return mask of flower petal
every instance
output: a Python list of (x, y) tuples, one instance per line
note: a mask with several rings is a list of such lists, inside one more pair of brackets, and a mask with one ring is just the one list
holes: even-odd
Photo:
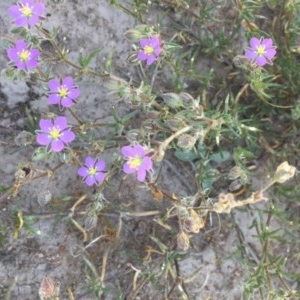
[(32, 10), (33, 14), (40, 16), (44, 13), (45, 9), (45, 7), (44, 3), (40, 2), (39, 2), (35, 4)]
[(16, 19), (20, 17), (21, 13), (19, 9), (20, 7), (18, 5), (14, 5), (12, 6), (8, 9), (8, 13), (14, 18)]
[(153, 167), (153, 164), (151, 158), (146, 156), (144, 157), (143, 157), (141, 166), (143, 166), (141, 167), (148, 171), (149, 169), (150, 171)]
[(95, 184), (96, 182), (95, 177), (94, 176), (90, 176), (90, 175), (86, 177), (85, 182), (88, 186), (91, 186)]
[(141, 48), (145, 48), (143, 47), (150, 45), (151, 41), (147, 38), (141, 38), (140, 40), (140, 44)]
[(269, 59), (272, 59), (276, 54), (276, 50), (274, 49), (268, 49), (264, 55), (265, 56)]
[(74, 132), (73, 132), (69, 130), (65, 131), (63, 131), (60, 136), (60, 138), (64, 143), (68, 143), (72, 142), (75, 138), (75, 136)]
[(141, 157), (145, 157), (143, 156), (147, 153), (145, 153), (145, 150), (141, 145), (137, 144), (139, 145), (135, 145), (133, 149), (134, 149), (134, 151), (135, 155), (133, 156), (137, 155)]
[(85, 163), (85, 164), (88, 168), (93, 167), (94, 167), (95, 160), (91, 157), (89, 155), (87, 158), (86, 156)]
[(23, 6), (26, 6), (26, 3), (29, 7), (33, 7), (35, 3), (34, 4), (34, 0), (22, 0), (21, 2)]
[(17, 40), (16, 44), (16, 48), (15, 46), (17, 52), (21, 52), (23, 50), (27, 48), (27, 45), (23, 39), (18, 39), (20, 40)]
[(273, 47), (273, 42), (271, 38), (265, 38), (267, 39), (263, 39), (261, 42), (261, 44), (265, 46), (265, 49), (267, 49), (271, 47)]
[(100, 171), (104, 171), (106, 166), (105, 161), (102, 160), (98, 161), (95, 165), (95, 169), (96, 167), (97, 171), (102, 172)]
[(60, 152), (65, 147), (64, 143), (60, 140), (53, 140), (51, 144), (51, 150), (55, 152)]
[(27, 26), (27, 22), (28, 22), (27, 18), (25, 16), (21, 16), (15, 20), (15, 26), (19, 27), (23, 27)]
[(121, 148), (121, 154), (122, 152), (123, 156), (128, 157), (134, 157), (136, 153), (134, 150), (135, 149), (129, 146), (125, 146)]
[(123, 166), (123, 169), (124, 173), (129, 174), (135, 173), (136, 171), (136, 169), (132, 168), (127, 164), (129, 163), (125, 163)]
[(158, 57), (162, 51), (163, 50), (159, 47), (156, 47), (154, 53), (156, 57)]
[(38, 24), (40, 19), (39, 16), (34, 14), (34, 15), (31, 16), (28, 20), (29, 27), (30, 25), (31, 27), (37, 24), (37, 22)]
[(65, 77), (62, 81), (62, 85), (65, 85), (69, 91), (73, 86), (73, 82), (74, 82), (72, 77)]
[(100, 184), (104, 181), (106, 174), (101, 172), (97, 173), (95, 176), (96, 181), (97, 179), (98, 184)]
[(251, 50), (247, 50), (245, 53), (246, 58), (248, 58), (250, 60), (254, 60), (256, 58), (257, 54), (256, 55), (255, 51)]
[(39, 124), (41, 130), (47, 133), (52, 129), (53, 125), (52, 121), (47, 119), (40, 119)]
[(149, 56), (147, 60), (147, 64), (148, 66), (152, 64), (156, 59), (155, 55), (150, 55), (152, 56)]
[(28, 68), (33, 68), (37, 67), (39, 63), (34, 59), (30, 59), (30, 60), (26, 62), (27, 69)]
[(53, 105), (56, 104), (58, 104), (59, 103), (61, 99), (59, 95), (57, 94), (50, 94), (48, 97), (48, 102)]
[(9, 58), (10, 59), (14, 61), (14, 62), (19, 60), (18, 53), (17, 55), (17, 50), (15, 48), (11, 48), (7, 50), (7, 54)]
[(251, 41), (249, 42), (251, 47), (256, 50), (256, 49), (261, 43), (259, 39), (255, 37), (253, 37), (249, 40)]
[(263, 56), (258, 56), (260, 57), (257, 57), (255, 61), (256, 61), (256, 62), (259, 66), (263, 66), (268, 63), (267, 59)]
[(77, 88), (73, 88), (70, 90), (69, 91), (68, 97), (72, 99), (75, 99), (79, 97), (80, 93), (79, 89)]
[(158, 48), (156, 47), (160, 46), (160, 41), (158, 35), (154, 35), (151, 39), (151, 43), (153, 47), (154, 48)]
[(23, 70), (27, 69), (26, 68), (26, 64), (24, 62), (20, 61), (15, 61), (15, 65), (16, 65), (18, 69)]
[(68, 97), (64, 98), (61, 99), (61, 104), (62, 106), (67, 108), (73, 106), (75, 103), (73, 100)]
[(77, 174), (80, 176), (86, 177), (88, 174), (88, 168), (84, 167), (80, 167), (77, 171)]
[(46, 146), (50, 144), (51, 142), (51, 140), (48, 134), (44, 133), (41, 133), (37, 135), (36, 139), (37, 143), (43, 146)]
[(59, 118), (58, 116), (54, 122), (54, 126), (56, 126), (60, 128), (62, 130), (68, 127), (67, 122), (67, 118), (62, 116), (59, 116)]
[(139, 60), (143, 61), (147, 59), (149, 55), (147, 54), (142, 50), (140, 50), (137, 56)]
[(48, 86), (51, 92), (55, 92), (56, 94), (58, 91), (59, 86), (60, 88), (60, 84), (57, 80), (53, 79), (48, 82)]
[(30, 51), (30, 55), (31, 59), (35, 59), (39, 57), (40, 55), (40, 51), (36, 49), (33, 49)]
[(138, 181), (143, 182), (145, 180), (146, 176), (146, 171), (144, 169), (140, 168), (137, 173), (137, 177)]

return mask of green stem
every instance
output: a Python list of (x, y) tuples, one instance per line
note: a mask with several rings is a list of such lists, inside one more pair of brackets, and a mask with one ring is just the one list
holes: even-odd
[(74, 111), (73, 109), (69, 107), (68, 110), (71, 114), (76, 120), (79, 124), (80, 125), (84, 124), (83, 123), (83, 121), (81, 121), (81, 120), (78, 116)]

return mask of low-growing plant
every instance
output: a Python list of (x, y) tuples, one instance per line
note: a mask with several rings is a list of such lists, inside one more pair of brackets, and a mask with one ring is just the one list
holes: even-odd
[[(299, 299), (299, 274), (289, 268), (292, 260), (299, 258), (298, 243), (299, 227), (297, 217), (297, 179), (286, 185), (287, 180), (297, 177), (299, 109), (298, 97), (299, 33), (299, 17), (300, 1), (198, 1), (138, 1), (126, 2), (110, 1), (111, 5), (135, 18), (139, 25), (124, 32), (124, 37), (135, 46), (128, 50), (128, 63), (136, 68), (137, 77), (128, 80), (110, 72), (106, 65), (93, 67), (93, 61), (99, 53), (98, 48), (90, 53), (82, 53), (76, 61), (70, 58), (70, 51), (59, 40), (59, 28), (45, 29), (47, 5), (41, 1), (21, 0), (7, 10), (13, 21), (10, 38), (3, 41), (9, 63), (3, 71), (7, 78), (31, 81), (48, 99), (49, 111), (39, 114), (38, 120), (30, 113), (26, 114), (29, 126), (15, 137), (15, 144), (19, 147), (33, 149), (32, 159), (25, 164), (16, 165), (15, 179), (10, 188), (3, 187), (0, 202), (16, 205), (10, 218), (14, 228), (14, 238), (18, 239), (22, 229), (29, 234), (37, 234), (30, 225), (42, 216), (25, 215), (20, 204), (14, 204), (24, 186), (47, 177), (48, 186), (39, 192), (38, 205), (52, 209), (47, 217), (58, 218), (57, 229), (63, 222), (80, 236), (83, 242), (71, 253), (75, 257), (82, 256), (85, 264), (88, 290), (97, 300), (109, 293), (107, 270), (113, 252), (122, 255), (124, 243), (136, 243), (138, 251), (127, 254), (134, 263), (128, 264), (129, 271), (115, 277), (131, 275), (129, 287), (118, 283), (119, 299), (136, 299), (146, 285), (151, 283), (154, 289), (160, 289), (163, 299), (173, 299), (175, 291), (184, 299), (191, 299), (186, 283), (197, 278), (198, 272), (185, 279), (180, 273), (177, 261), (184, 260), (193, 250), (193, 238), (202, 232), (206, 232), (212, 215), (218, 215), (222, 226), (222, 216), (242, 208), (254, 207), (261, 202), (266, 203), (258, 208), (259, 218), (253, 217), (253, 226), (262, 251), (253, 258), (242, 229), (231, 219), (237, 229), (238, 253), (247, 276), (242, 284), (245, 299)], [(113, 103), (111, 122), (100, 123), (96, 120), (87, 118), (77, 107), (81, 100), (81, 78), (107, 89), (107, 100)], [(142, 199), (132, 199), (129, 206), (122, 204), (122, 187), (127, 180), (131, 188), (149, 193), (156, 209), (134, 210)], [(58, 181), (63, 168), (72, 167), (68, 175), (81, 191), (55, 199), (52, 192), (53, 184)], [(131, 239), (121, 243), (124, 230), (130, 222), (143, 222), (154, 230), (140, 241), (132, 234)], [(40, 299), (59, 299), (59, 283), (48, 277), (44, 277), (39, 292)], [(161, 175), (166, 166), (171, 169), (187, 192), (176, 193), (173, 185), (167, 187)], [(269, 167), (271, 163), (267, 179), (258, 185), (251, 180), (261, 166)], [(155, 8), (161, 15), (155, 24), (147, 24), (145, 15)], [(53, 75), (53, 66), (58, 63), (66, 65), (68, 71), (59, 78)], [(291, 257), (274, 250), (272, 243), (290, 247)], [(233, 19), (220, 18), (220, 10), (230, 6), (233, 11)], [(90, 246), (100, 244), (97, 258), (88, 256)], [(6, 243), (6, 231), (0, 226), (0, 247)], [(203, 57), (210, 61), (210, 68), (198, 67)], [(51, 55), (44, 50), (45, 42), (52, 46)], [(170, 29), (163, 25), (162, 18), (168, 18)], [(275, 218), (279, 227), (274, 229), (270, 220)], [(74, 299), (73, 291), (69, 287), (68, 294), (70, 299)], [(282, 201), (286, 201), (291, 211), (286, 211)], [(171, 83), (165, 79), (166, 74), (171, 77)], [(93, 232), (102, 232), (95, 238)], [(114, 191), (115, 199), (109, 191)]]

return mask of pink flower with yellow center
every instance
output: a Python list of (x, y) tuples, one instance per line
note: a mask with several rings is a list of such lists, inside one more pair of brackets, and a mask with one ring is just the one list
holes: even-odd
[(13, 47), (7, 50), (7, 54), (9, 58), (13, 61), (18, 69), (22, 70), (26, 70), (32, 68), (34, 68), (38, 66), (38, 59), (40, 54), (39, 50), (35, 49), (31, 49), (30, 46), (29, 48), (23, 39), (19, 39), (21, 40), (17, 40), (15, 47)]
[(18, 4), (16, 5), (11, 6), (8, 10), (9, 14), (15, 19), (15, 25), (18, 27), (24, 27), (26, 26), (31, 27), (37, 24), (43, 18), (43, 14), (45, 9), (45, 5), (41, 2), (35, 2), (35, 0), (22, 0), (16, 3)]
[(70, 126), (67, 125), (67, 121), (66, 117), (59, 116), (55, 120), (41, 119), (39, 122), (40, 130), (36, 131), (37, 135), (36, 139), (37, 143), (43, 146), (46, 146), (49, 151), (59, 152), (63, 150), (67, 145), (75, 139), (75, 134), (70, 130)]
[(141, 182), (145, 181), (147, 171), (151, 171), (153, 166), (151, 158), (147, 156), (147, 154), (145, 150), (140, 144), (133, 146), (134, 147), (126, 146), (122, 147), (121, 151), (124, 157), (127, 161), (124, 165), (123, 167), (123, 171), (127, 174), (137, 173), (137, 179)]
[(277, 47), (273, 46), (273, 42), (271, 38), (267, 38), (265, 39), (263, 38), (259, 39), (253, 36), (250, 40), (250, 47), (246, 50), (245, 55), (248, 59), (260, 66), (262, 67), (266, 64), (272, 64), (272, 59), (275, 57), (276, 53), (276, 48)]
[(80, 93), (79, 89), (74, 85), (74, 82), (72, 77), (67, 77), (60, 81), (54, 80), (54, 79), (49, 81), (48, 85), (50, 90), (49, 94), (48, 101), (51, 104), (59, 104), (60, 106), (68, 108), (75, 104), (78, 97), (79, 97)]
[(98, 185), (102, 183), (104, 181), (106, 174), (104, 173), (105, 169), (105, 162), (102, 160), (94, 159), (91, 157), (87, 157), (83, 166), (78, 169), (77, 173), (78, 175), (83, 177), (83, 181), (87, 184), (85, 185), (91, 186), (95, 184)]
[(159, 56), (162, 51), (160, 44), (160, 41), (158, 35), (155, 35), (149, 38), (143, 38), (140, 40), (140, 44), (141, 48), (138, 53), (138, 59), (142, 61), (146, 60), (147, 64), (147, 65), (151, 65)]

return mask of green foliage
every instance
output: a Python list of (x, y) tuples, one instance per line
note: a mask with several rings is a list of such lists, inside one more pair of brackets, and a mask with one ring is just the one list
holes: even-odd
[[(244, 299), (299, 299), (300, 278), (293, 266), (293, 261), (299, 261), (299, 178), (287, 185), (273, 187), (266, 197), (265, 191), (276, 183), (283, 183), (273, 174), (275, 167), (288, 159), (292, 163), (281, 170), (281, 177), (289, 179), (294, 176), (299, 159), (300, 75), (299, 61), (300, 1), (293, 0), (243, 1), (230, 1), (230, 15), (227, 1), (193, 1), (173, 0), (151, 1), (140, 0), (128, 1), (109, 0), (112, 6), (135, 19), (137, 25), (123, 35), (133, 43), (133, 50), (128, 49), (128, 62), (136, 72), (135, 76), (125, 79), (111, 73), (114, 68), (115, 49), (111, 49), (106, 62), (101, 68), (93, 66), (93, 61), (101, 51), (96, 49), (88, 53), (80, 53), (75, 63), (59, 39), (59, 30), (55, 28), (49, 31), (38, 25), (34, 34), (22, 28), (12, 30), (11, 35), (23, 38), (40, 49), (47, 58), (35, 73), (19, 71), (13, 65), (2, 71), (8, 78), (32, 81), (47, 93), (46, 83), (53, 77), (51, 63), (61, 63), (73, 70), (77, 78), (87, 77), (108, 90), (107, 97), (111, 105), (110, 122), (99, 123), (95, 120), (85, 120), (81, 112), (72, 108), (65, 109), (73, 116), (73, 129), (76, 134), (76, 143), (57, 155), (43, 147), (34, 148), (32, 156), (33, 174), (20, 178), (15, 175), (11, 194), (16, 198), (22, 186), (40, 178), (47, 178), (50, 190), (52, 181), (59, 180), (59, 168), (64, 167), (79, 168), (84, 155), (105, 155), (110, 158), (109, 169), (105, 170), (106, 181), (88, 192), (79, 183), (73, 195), (63, 195), (51, 200), (49, 217), (56, 216), (56, 231), (63, 221), (67, 221), (69, 231), (79, 233), (83, 240), (82, 253), (88, 253), (90, 246), (99, 238), (103, 242), (92, 255), (84, 257), (88, 289), (95, 299), (101, 299), (111, 291), (105, 284), (106, 274), (112, 253), (126, 253), (129, 239), (133, 263), (128, 265), (132, 282), (131, 290), (118, 277), (118, 299), (134, 299), (148, 282), (159, 291), (163, 281), (164, 299), (171, 299), (177, 287), (182, 299), (189, 299), (177, 262), (189, 256), (190, 240), (213, 221), (212, 213), (220, 215), (220, 231), (224, 230), (222, 213), (230, 213), (232, 209), (245, 204), (253, 225), (240, 229), (233, 219), (226, 228), (238, 228), (237, 249), (247, 278), (242, 282)], [(134, 192), (140, 191), (139, 186), (126, 182), (129, 175), (121, 176), (123, 160), (119, 148), (129, 144), (143, 144), (147, 149), (146, 157), (155, 160), (155, 167), (142, 185), (146, 194), (151, 192), (153, 203), (146, 203), (141, 212)], [(250, 37), (271, 37), (276, 45), (276, 57), (272, 64), (261, 67), (246, 58), (244, 54)], [(24, 213), (19, 202), (9, 218), (14, 227), (11, 233), (17, 239), (23, 231), (30, 237), (38, 234), (34, 226), (38, 217)], [(140, 38), (149, 38), (159, 36), (162, 51), (150, 67), (138, 59)], [(165, 187), (162, 162), (168, 157), (174, 173), (187, 189), (176, 195), (172, 186)], [(26, 107), (26, 129), (34, 135), (41, 117), (53, 118), (57, 114), (45, 112), (39, 117)], [(250, 251), (248, 237), (243, 231), (253, 230), (257, 255)], [(7, 243), (6, 227), (0, 225), (0, 247)], [(144, 222), (146, 230), (151, 227), (151, 234), (136, 234), (139, 224)], [(239, 180), (241, 189), (229, 190), (229, 181)], [(43, 50), (43, 42), (51, 43), (52, 53)], [(130, 200), (122, 195), (124, 185), (129, 190)], [(1, 186), (1, 202), (6, 199), (6, 188)], [(9, 41), (2, 40), (5, 51), (11, 46)], [(268, 201), (262, 207), (256, 209), (256, 202)], [(94, 231), (101, 231), (96, 239), (90, 241)], [(158, 16), (147, 23), (154, 9)], [(93, 264), (99, 264), (99, 256), (102, 260), (100, 272)], [(48, 167), (55, 160), (59, 162), (55, 167)], [(246, 196), (244, 200), (235, 200), (239, 195)], [(104, 196), (107, 191), (112, 194), (108, 200)], [(43, 170), (36, 168), (44, 163)], [(296, 291), (291, 282), (297, 283)], [(75, 170), (71, 179), (75, 181)]]

